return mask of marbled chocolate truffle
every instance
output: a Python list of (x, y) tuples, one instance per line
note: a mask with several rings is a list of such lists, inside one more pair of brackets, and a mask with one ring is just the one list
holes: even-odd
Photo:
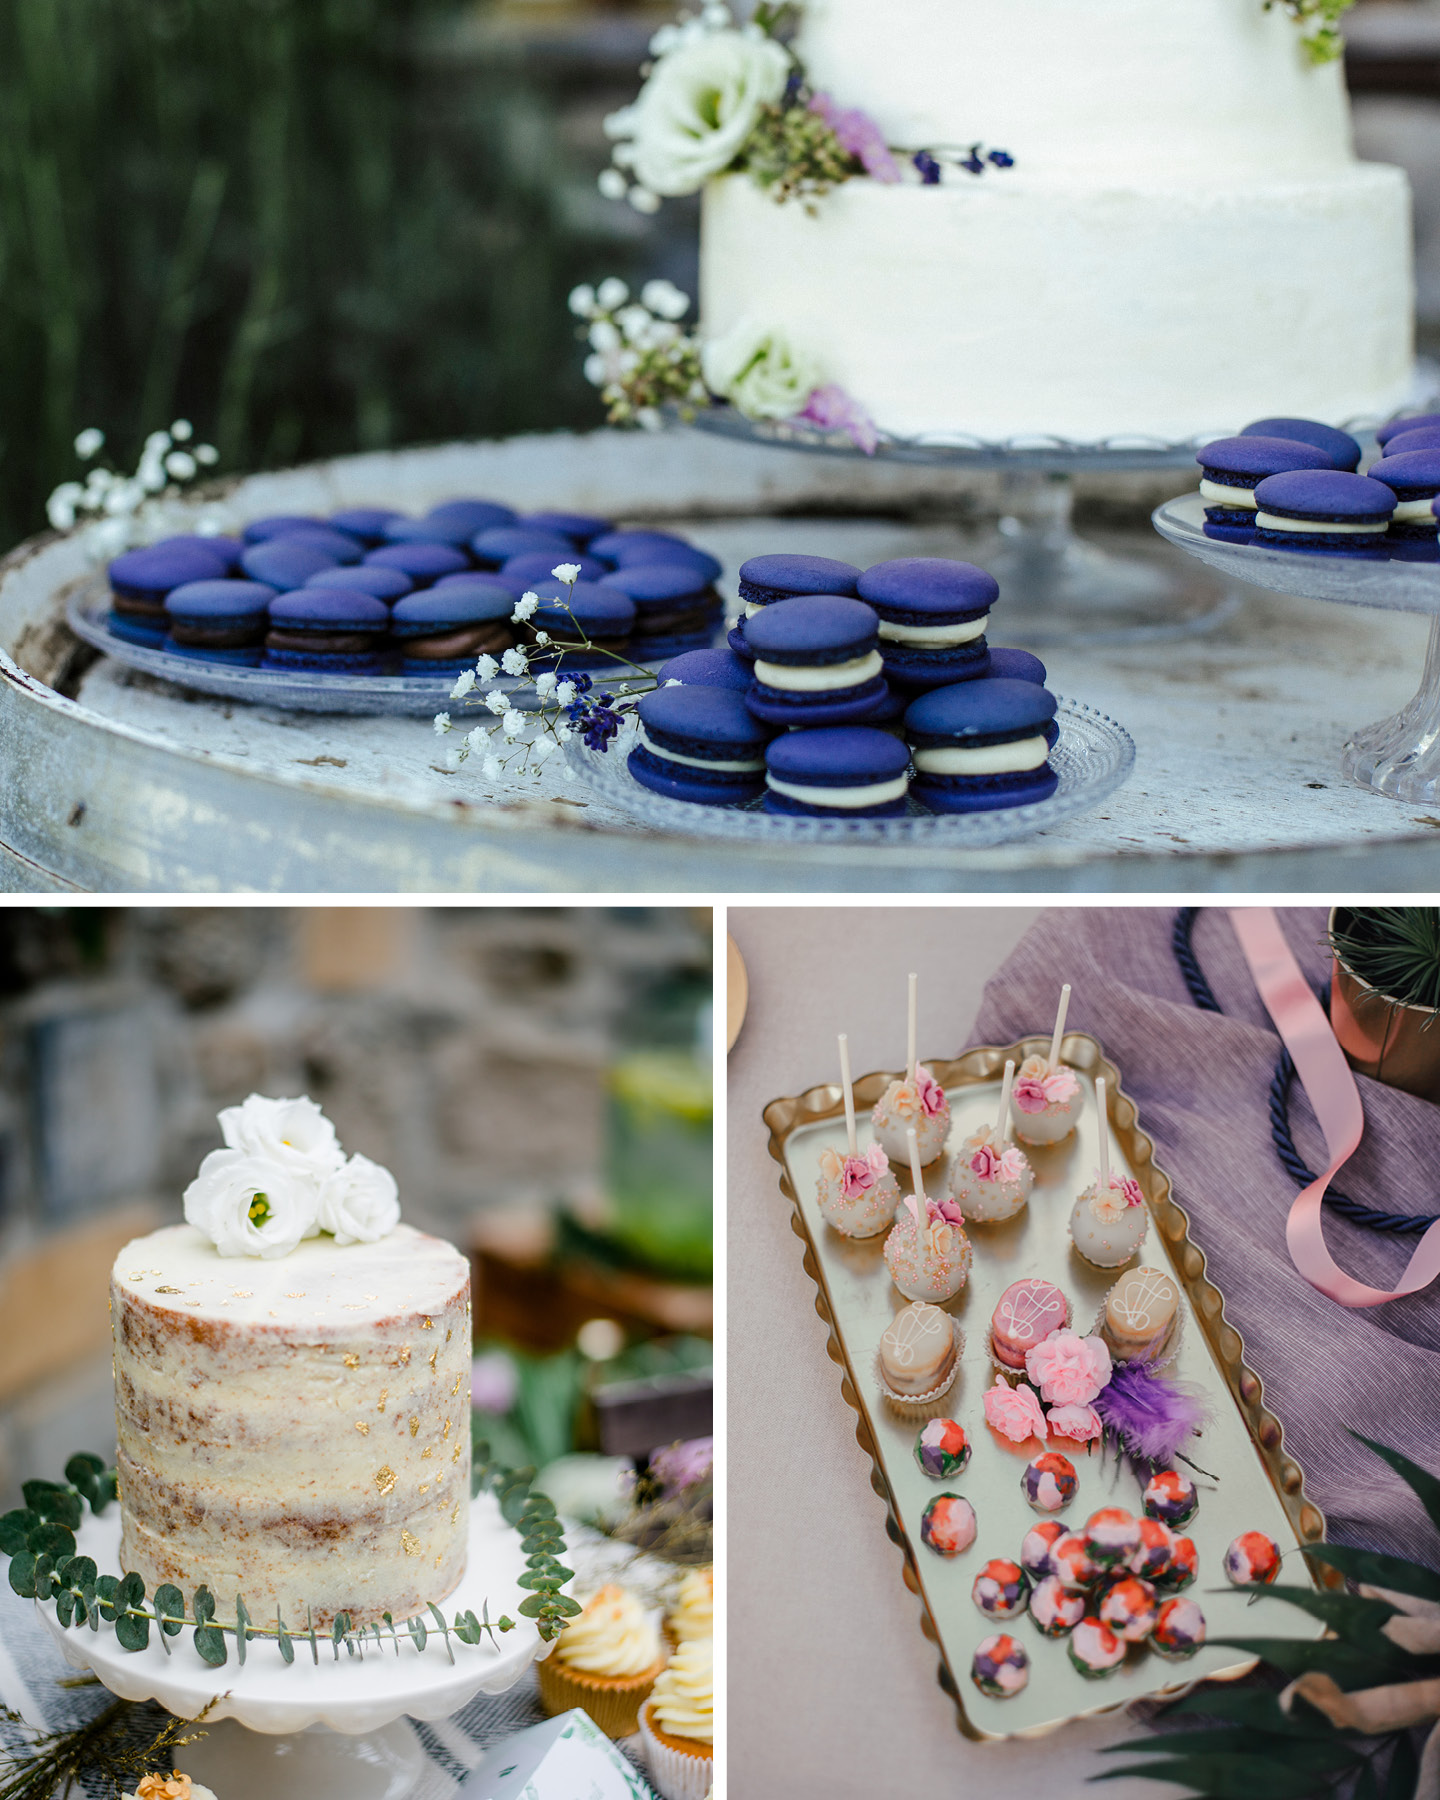
[(1047, 1575), (1038, 1581), (1031, 1595), (1029, 1609), (1033, 1621), (1045, 1636), (1055, 1638), (1066, 1636), (1084, 1617), (1087, 1606), (1085, 1594), (1067, 1589), (1057, 1575)]
[(1021, 1692), (1029, 1680), (1029, 1661), (1025, 1651), (1015, 1639), (1004, 1633), (984, 1638), (975, 1651), (972, 1663), (972, 1680), (981, 1693), (994, 1698), (1010, 1698)]
[(1174, 1659), (1183, 1659), (1194, 1654), (1206, 1641), (1206, 1625), (1203, 1613), (1195, 1601), (1185, 1598), (1170, 1598), (1160, 1605), (1150, 1640), (1153, 1647), (1161, 1655)]
[(1142, 1642), (1152, 1631), (1156, 1616), (1156, 1597), (1153, 1585), (1133, 1575), (1116, 1583), (1105, 1592), (1097, 1611), (1101, 1622), (1127, 1642)]
[(1025, 1610), (1029, 1598), (1030, 1580), (1019, 1563), (998, 1557), (987, 1562), (975, 1577), (972, 1587), (972, 1599), (977, 1608), (988, 1617), (998, 1619), (1010, 1618)]
[(929, 1419), (916, 1435), (915, 1456), (920, 1469), (933, 1480), (948, 1479), (963, 1472), (971, 1458), (971, 1447), (963, 1427), (952, 1418)]
[(1067, 1535), (1066, 1527), (1057, 1520), (1045, 1519), (1037, 1523), (1026, 1533), (1021, 1545), (1020, 1560), (1027, 1573), (1037, 1582), (1046, 1576), (1057, 1573), (1051, 1562), (1051, 1551), (1056, 1543)]
[(1092, 1614), (1085, 1617), (1071, 1631), (1066, 1648), (1071, 1662), (1080, 1673), (1090, 1678), (1100, 1678), (1112, 1673), (1124, 1659), (1127, 1645), (1112, 1629)]
[(1138, 1520), (1139, 1542), (1126, 1560), (1126, 1568), (1133, 1574), (1153, 1582), (1160, 1580), (1169, 1569), (1175, 1546), (1175, 1538), (1169, 1527), (1157, 1519), (1145, 1517)]
[(1173, 1528), (1187, 1524), (1198, 1512), (1198, 1494), (1194, 1483), (1186, 1474), (1172, 1469), (1160, 1471), (1151, 1476), (1143, 1492), (1143, 1509), (1148, 1516)]
[(1085, 1548), (1095, 1566), (1102, 1571), (1123, 1566), (1141, 1541), (1138, 1521), (1124, 1508), (1110, 1507), (1101, 1509), (1087, 1519), (1083, 1534)]
[(958, 1495), (946, 1492), (936, 1496), (925, 1508), (921, 1520), (921, 1538), (928, 1548), (941, 1557), (952, 1558), (963, 1554), (974, 1542), (977, 1529), (976, 1515), (969, 1501)]
[(1280, 1573), (1281, 1555), (1277, 1543), (1263, 1532), (1252, 1530), (1241, 1534), (1228, 1546), (1224, 1559), (1224, 1571), (1228, 1580), (1236, 1587), (1266, 1585), (1274, 1582)]
[(1021, 1488), (1028, 1505), (1035, 1511), (1054, 1514), (1064, 1509), (1074, 1498), (1078, 1490), (1078, 1479), (1074, 1466), (1066, 1456), (1054, 1452), (1046, 1452), (1028, 1462), (1021, 1478)]

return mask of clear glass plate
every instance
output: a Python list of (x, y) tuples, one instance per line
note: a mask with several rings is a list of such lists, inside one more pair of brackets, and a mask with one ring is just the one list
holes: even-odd
[(1125, 728), (1084, 703), (1060, 699), (1057, 717), (1061, 735), (1049, 758), (1060, 785), (1047, 800), (994, 811), (958, 814), (930, 814), (913, 802), (908, 815), (890, 818), (801, 817), (764, 812), (758, 800), (741, 807), (715, 807), (674, 800), (645, 788), (630, 776), (625, 759), (634, 740), (623, 737), (603, 755), (587, 750), (577, 737), (566, 745), (567, 759), (596, 792), (647, 825), (668, 831), (741, 841), (816, 844), (985, 847), (1022, 839), (1099, 805), (1125, 781), (1134, 765), (1135, 745)]
[[(118, 637), (108, 627), (108, 589), (101, 583), (81, 588), (67, 603), (67, 621), (78, 637), (125, 665), (199, 692), (285, 710), (320, 713), (430, 717), (446, 707), (457, 673), (432, 675), (318, 675), (225, 665), (145, 647)], [(491, 684), (509, 695), (516, 710), (536, 711), (540, 705), (529, 679), (500, 676)], [(620, 696), (629, 691), (625, 678), (606, 675), (605, 685)], [(662, 665), (655, 662), (638, 665), (654, 671)]]

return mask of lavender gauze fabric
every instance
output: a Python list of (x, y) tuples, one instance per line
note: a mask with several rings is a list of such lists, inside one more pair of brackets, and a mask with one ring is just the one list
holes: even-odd
[[(1173, 908), (1052, 909), (1029, 932), (986, 989), (973, 1041), (998, 1044), (1050, 1029), (1062, 981), (1073, 985), (1067, 1028), (1093, 1034), (1116, 1064), (1191, 1228), (1272, 1408), (1284, 1424), (1286, 1447), (1305, 1469), (1307, 1493), (1325, 1511), (1330, 1539), (1436, 1561), (1436, 1537), (1414, 1495), (1347, 1427), (1393, 1447), (1427, 1468), (1440, 1471), (1440, 1286), (1369, 1310), (1345, 1309), (1312, 1288), (1294, 1269), (1285, 1244), (1285, 1220), (1297, 1189), (1276, 1156), (1269, 1130), (1268, 1091), (1281, 1046), (1255, 987), (1224, 908), (1201, 909), (1192, 944), (1224, 1016), (1199, 1010), (1190, 999), (1171, 948)], [(1356, 1200), (1397, 1212), (1440, 1213), (1440, 1108), (1357, 1074), (1366, 1123), (1363, 1141), (1335, 1184)], [(1416, 1241), (1357, 1227), (1325, 1208), (1326, 1241), (1340, 1266), (1371, 1286), (1393, 1288)], [(1330, 976), (1325, 909), (1281, 909), (1279, 919), (1299, 964), (1317, 993)], [(1291, 1089), (1291, 1127), (1300, 1156), (1316, 1171), (1328, 1163), (1320, 1130), (1298, 1080)]]

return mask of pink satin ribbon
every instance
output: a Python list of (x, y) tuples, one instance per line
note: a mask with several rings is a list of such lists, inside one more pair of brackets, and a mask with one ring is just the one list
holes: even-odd
[(1340, 1304), (1352, 1308), (1376, 1306), (1420, 1290), (1440, 1276), (1440, 1221), (1427, 1230), (1410, 1259), (1399, 1285), (1390, 1291), (1369, 1287), (1346, 1274), (1330, 1255), (1323, 1236), (1322, 1201), (1329, 1182), (1359, 1146), (1364, 1129), (1363, 1109), (1354, 1077), (1323, 1010), (1303, 976), (1272, 908), (1232, 908), (1229, 915), (1259, 992), (1296, 1069), (1320, 1125), (1331, 1160), (1328, 1168), (1294, 1199), (1287, 1221), (1287, 1244), (1295, 1267), (1312, 1286)]

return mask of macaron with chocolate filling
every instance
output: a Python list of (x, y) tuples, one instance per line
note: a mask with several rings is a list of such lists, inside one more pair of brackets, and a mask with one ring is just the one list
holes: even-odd
[(928, 690), (987, 675), (989, 664), (985, 632), (988, 612), (1000, 593), (995, 577), (975, 565), (956, 560), (936, 558), (901, 558), (873, 565), (860, 576), (857, 593), (878, 615), (880, 648), (888, 681), (907, 690)]
[(277, 591), (267, 585), (245, 580), (220, 579), (189, 583), (171, 591), (164, 604), (170, 631), (163, 647), (174, 652), (216, 662), (258, 667), (268, 626), (268, 608)]
[(368, 593), (387, 602), (393, 602), (413, 591), (414, 583), (400, 570), (367, 564), (340, 566), (320, 570), (306, 580), (304, 587), (336, 587)]
[(1411, 559), (1437, 559), (1437, 520), (1432, 506), (1440, 491), (1440, 448), (1407, 450), (1391, 453), (1388, 447), (1386, 455), (1371, 465), (1366, 478), (1383, 483), (1395, 494), (1395, 506), (1386, 535), (1387, 546)]
[(123, 553), (110, 563), (107, 574), (112, 596), (108, 625), (116, 637), (151, 648), (161, 648), (169, 625), (164, 603), (168, 594), (188, 582), (223, 580), (229, 572), (223, 555), (203, 543), (161, 543)]
[(1381, 481), (1333, 469), (1311, 469), (1273, 475), (1260, 482), (1254, 490), (1257, 506), (1254, 542), (1258, 545), (1325, 554), (1376, 558), (1384, 554), (1388, 528), (1396, 503), (1394, 490)]
[[(606, 651), (629, 655), (635, 616), (635, 605), (624, 594), (596, 583), (576, 582), (572, 590), (552, 578), (531, 587), (541, 603), (522, 628), (522, 637), (533, 642), (538, 631), (547, 633), (552, 642), (532, 654), (532, 663), (541, 670), (610, 669), (621, 672)], [(594, 648), (583, 648), (578, 632), (582, 631)]]
[(788, 731), (774, 741), (766, 752), (766, 811), (793, 815), (849, 818), (902, 816), (907, 812), (909, 754), (904, 743), (888, 732), (862, 725)]
[(384, 646), (391, 618), (386, 602), (362, 591), (333, 588), (304, 588), (278, 595), (270, 604), (263, 667), (274, 670), (352, 675), (385, 672)]
[(549, 579), (558, 563), (579, 567), (579, 580), (597, 581), (610, 572), (609, 564), (572, 548), (562, 553), (551, 550), (525, 552), (509, 559), (498, 572), (524, 586), (539, 580)]
[(1353, 472), (1358, 468), (1362, 453), (1360, 443), (1350, 434), (1319, 421), (1293, 417), (1276, 417), (1256, 420), (1242, 429), (1240, 436), (1260, 436), (1297, 442), (1322, 451), (1336, 468)]
[(467, 554), (451, 545), (427, 541), (389, 543), (367, 554), (362, 565), (396, 569), (408, 577), (415, 588), (431, 586), (443, 576), (473, 571), (473, 564)]
[(695, 570), (708, 582), (718, 580), (723, 567), (714, 556), (673, 534), (650, 531), (611, 531), (593, 540), (587, 547), (591, 555), (607, 560), (619, 568), (654, 562), (685, 565)]
[(638, 706), (640, 741), (628, 756), (628, 767), (635, 780), (650, 790), (688, 803), (717, 806), (736, 805), (756, 797), (764, 790), (765, 770), (764, 750), (772, 732), (749, 712), (741, 695), (723, 687), (660, 687), (642, 697)]
[(511, 621), (515, 601), (508, 589), (477, 574), (467, 581), (457, 581), (403, 597), (395, 602), (390, 614), (390, 631), (402, 654), (406, 675), (455, 674), (473, 666), (479, 654), (501, 655), (516, 642), (516, 628)]
[(635, 604), (636, 614), (632, 651), (638, 659), (650, 661), (709, 646), (723, 617), (723, 604), (715, 588), (694, 569), (683, 564), (635, 564), (602, 576), (600, 584), (625, 595)]
[(1291, 471), (1335, 468), (1326, 452), (1293, 440), (1255, 435), (1241, 435), (1212, 441), (1195, 456), (1202, 470), (1199, 492), (1206, 504), (1204, 534), (1217, 540), (1245, 543), (1253, 542), (1256, 508), (1255, 490), (1258, 483), (1268, 477)]
[(594, 515), (562, 510), (543, 510), (521, 516), (519, 523), (539, 529), (558, 532), (583, 549), (598, 537), (614, 530), (613, 521)]
[(1377, 428), (1375, 435), (1378, 443), (1386, 450), (1393, 439), (1402, 433), (1422, 428), (1433, 427), (1440, 427), (1440, 412), (1432, 412), (1388, 421)]
[(985, 678), (929, 691), (912, 702), (905, 715), (905, 729), (917, 772), (911, 791), (915, 798), (935, 812), (957, 812), (991, 810), (1040, 801), (1054, 793), (1059, 781), (1049, 764), (1046, 728), (1053, 721), (1057, 704), (1053, 693), (1030, 682), (1001, 678)]
[(720, 687), (743, 693), (748, 690), (752, 679), (750, 665), (728, 648), (713, 647), (686, 652), (665, 662), (658, 672), (658, 681), (661, 688), (674, 681), (688, 686)]
[(397, 509), (365, 506), (340, 510), (330, 515), (326, 523), (335, 529), (344, 531), (356, 538), (368, 549), (376, 547), (385, 541), (385, 528), (390, 521), (403, 516)]
[(573, 560), (574, 544), (560, 533), (517, 524), (492, 527), (472, 535), (469, 544), (471, 556), (482, 569), (500, 568), (517, 556), (537, 552), (553, 556), (552, 568), (558, 563)]
[(806, 596), (775, 602), (746, 622), (746, 641), (755, 658), (753, 682), (746, 701), (757, 716), (774, 725), (816, 727), (869, 722), (890, 697), (879, 649), (878, 620), (874, 610), (857, 599), (831, 596)]
[(743, 657), (749, 655), (744, 636), (744, 620), (777, 601), (807, 595), (855, 596), (861, 571), (853, 565), (835, 559), (804, 554), (770, 553), (748, 559), (739, 569), (739, 595), (743, 614), (729, 634), (730, 647)]

